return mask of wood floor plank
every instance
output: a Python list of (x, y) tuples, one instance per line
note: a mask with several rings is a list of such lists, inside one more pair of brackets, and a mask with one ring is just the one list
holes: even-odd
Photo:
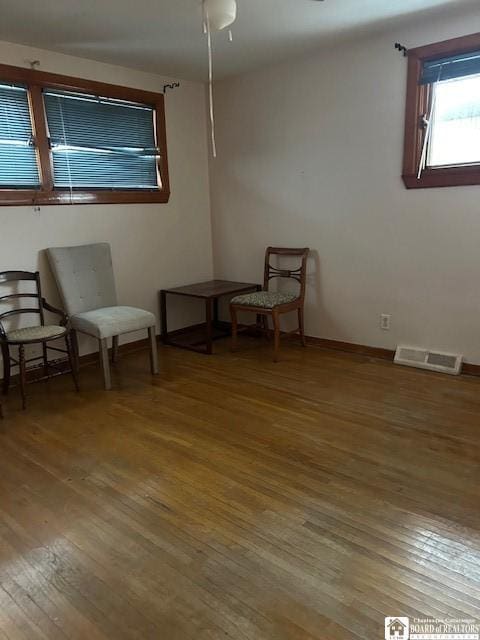
[(160, 348), (161, 375), (154, 379), (147, 374), (145, 352), (125, 356), (113, 370), (114, 390), (105, 394), (97, 367), (82, 369), (82, 392), (74, 394), (66, 377), (31, 387), (28, 412), (20, 413), (15, 393), (8, 400), (5, 420), (0, 425), (0, 639), (15, 640), (122, 640), (164, 638), (168, 640), (341, 640), (383, 638), (383, 618), (388, 615), (480, 618), (480, 379), (454, 378), (403, 368), (361, 356), (286, 344), (279, 364), (272, 363), (269, 345), (244, 337), (236, 354), (229, 354), (227, 342), (212, 358), (171, 348)]

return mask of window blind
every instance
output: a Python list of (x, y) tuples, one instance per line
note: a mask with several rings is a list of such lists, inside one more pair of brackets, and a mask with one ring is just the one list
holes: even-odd
[(155, 145), (154, 122), (154, 111), (152, 107), (81, 94), (51, 91), (43, 91), (52, 150), (55, 187), (76, 188), (123, 189), (158, 189), (157, 166), (158, 150)]
[(431, 84), (435, 82), (453, 79), (471, 75), (480, 74), (480, 50), (467, 53), (459, 54), (453, 56), (435, 59), (424, 63), (421, 77), (420, 84)]
[(27, 89), (21, 86), (0, 84), (0, 188), (37, 188), (40, 184), (36, 153), (33, 140), (32, 129)]

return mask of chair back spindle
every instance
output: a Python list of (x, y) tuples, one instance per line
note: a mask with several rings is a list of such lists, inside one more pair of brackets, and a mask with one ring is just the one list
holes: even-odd
[[(306, 274), (307, 260), (309, 252), (309, 248), (290, 248), (268, 247), (265, 256), (264, 285), (264, 290), (268, 292), (270, 281), (276, 278), (292, 279), (300, 284), (299, 298), (303, 300), (305, 296), (306, 282)], [(292, 269), (282, 269), (271, 264), (272, 256), (277, 256), (289, 258), (299, 258), (301, 262), (299, 267)]]
[(37, 306), (32, 306), (26, 307), (16, 306), (0, 313), (0, 332), (4, 333), (2, 322), (4, 319), (27, 314), (39, 315), (41, 327), (45, 325), (44, 308), (43, 310), (41, 285), (39, 272), (15, 271), (5, 271), (0, 273), (0, 285), (7, 284), (17, 284), (21, 282), (28, 281), (35, 283), (34, 291), (30, 292), (10, 293), (0, 296), (0, 305), (6, 304), (15, 305), (16, 300), (28, 299), (35, 301)]

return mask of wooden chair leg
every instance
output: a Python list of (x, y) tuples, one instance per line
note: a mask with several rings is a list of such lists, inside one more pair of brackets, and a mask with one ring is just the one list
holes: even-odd
[(232, 335), (231, 348), (231, 352), (235, 352), (237, 348), (238, 324), (237, 311), (232, 305), (230, 308), (231, 324)]
[(118, 353), (119, 337), (117, 336), (113, 336), (112, 341), (112, 354), (111, 359), (112, 363), (116, 363), (118, 360)]
[(43, 375), (48, 378), (49, 373), (48, 352), (46, 343), (42, 343), (43, 361)]
[(19, 365), (20, 383), (20, 387), (22, 402), (22, 409), (25, 410), (26, 408), (26, 373), (25, 354), (25, 350), (24, 345), (19, 345)]
[(78, 336), (76, 331), (72, 329), (70, 332), (70, 341), (72, 349), (72, 353), (74, 358), (74, 365), (76, 370), (77, 376), (79, 375), (80, 365), (80, 360), (78, 340)]
[(9, 348), (7, 344), (2, 343), (2, 348), (3, 370), (3, 394), (7, 395), (9, 390), (11, 374), (11, 366)]
[(155, 326), (148, 328), (148, 333), (150, 344), (150, 359), (151, 371), (152, 375), (158, 375), (159, 371), (158, 356), (158, 351), (156, 335), (156, 327)]
[(71, 335), (67, 334), (65, 338), (66, 347), (72, 376), (74, 383), (75, 388), (78, 393), (79, 390), (78, 373), (77, 368), (76, 361), (72, 339)]
[(278, 362), (279, 357), (280, 337), (280, 318), (278, 313), (274, 311), (272, 315), (273, 322), (274, 326), (274, 362)]
[(104, 385), (106, 390), (111, 390), (112, 387), (111, 378), (110, 366), (108, 352), (108, 340), (105, 338), (99, 340), (99, 347), (101, 363), (103, 372), (104, 380)]
[(304, 311), (303, 307), (299, 307), (298, 310), (299, 332), (300, 333), (302, 346), (306, 347), (306, 342), (304, 330)]

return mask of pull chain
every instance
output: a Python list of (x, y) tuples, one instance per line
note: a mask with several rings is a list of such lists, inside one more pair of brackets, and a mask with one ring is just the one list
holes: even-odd
[(211, 136), (212, 154), (215, 159), (217, 156), (215, 126), (214, 101), (213, 90), (213, 55), (210, 22), (207, 13), (206, 18), (206, 30), (208, 51), (209, 83), (209, 112), (211, 132)]
[[(217, 156), (215, 122), (213, 64), (212, 25), (215, 30), (222, 31), (236, 20), (237, 7), (236, 0), (226, 0), (222, 3), (217, 0), (203, 0), (202, 4), (203, 16), (202, 24), (203, 26), (203, 33), (207, 36), (208, 59), (208, 82), (209, 104), (209, 111), (211, 142), (212, 154), (215, 159)], [(232, 43), (233, 39), (231, 28), (228, 31), (228, 41)], [(212, 7), (212, 19), (208, 12)], [(220, 9), (220, 15), (217, 14)]]

